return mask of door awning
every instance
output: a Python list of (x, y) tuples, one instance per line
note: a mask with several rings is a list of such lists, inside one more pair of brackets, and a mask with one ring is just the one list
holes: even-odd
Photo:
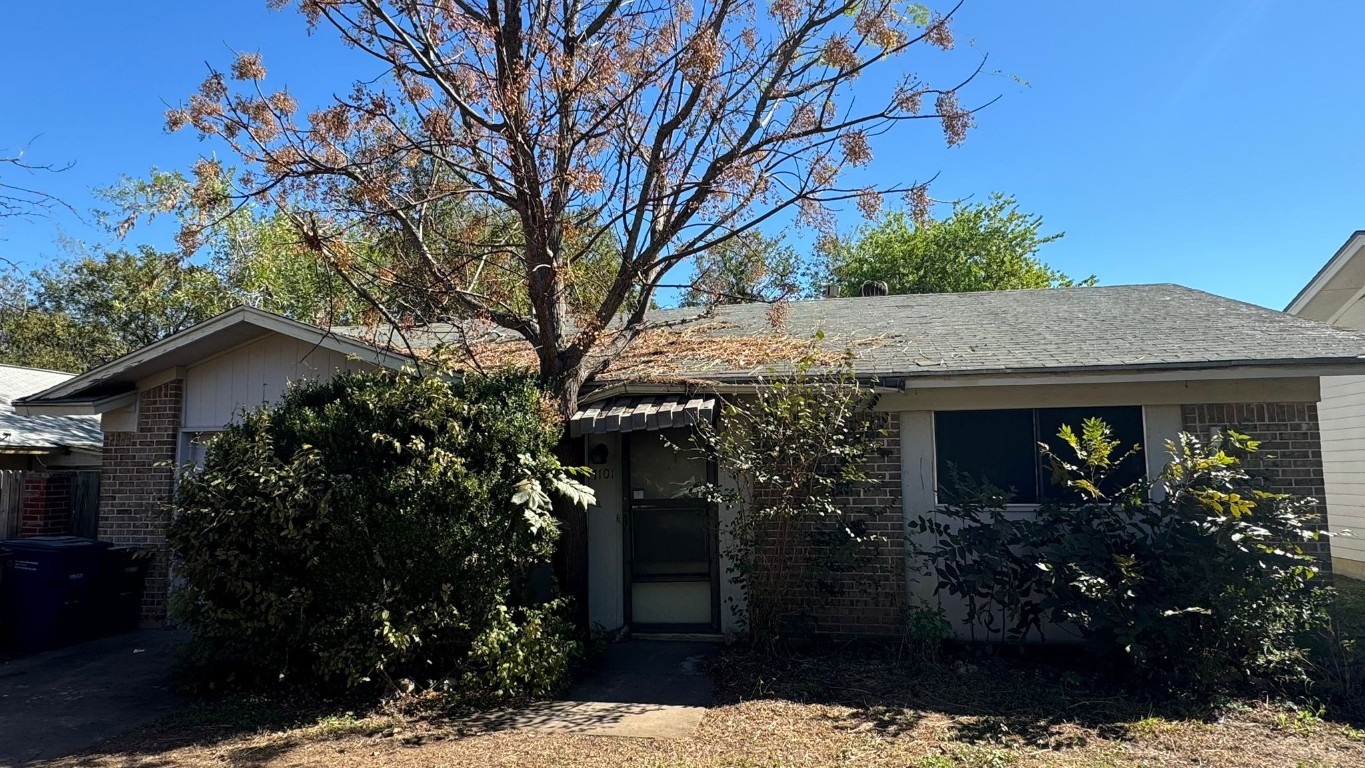
[(653, 430), (690, 426), (713, 419), (716, 399), (712, 396), (678, 394), (628, 397), (619, 397), (591, 404), (574, 414), (570, 422), (570, 434), (575, 437), (588, 434)]

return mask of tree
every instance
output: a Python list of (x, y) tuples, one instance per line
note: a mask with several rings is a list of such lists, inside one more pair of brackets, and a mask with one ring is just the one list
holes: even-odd
[[(846, 503), (848, 495), (872, 484), (867, 469), (886, 438), (885, 422), (870, 410), (876, 395), (845, 365), (832, 376), (811, 374), (811, 360), (798, 361), (794, 377), (762, 383), (751, 398), (734, 398), (725, 404), (718, 425), (701, 422), (690, 447), (739, 480), (735, 485), (709, 484), (701, 490), (730, 514), (726, 552), (733, 565), (728, 575), (745, 593), (744, 605), (732, 605), (753, 640), (770, 643), (780, 638), (786, 621), (817, 612), (826, 598), (841, 598), (853, 585), (848, 575), (875, 569), (877, 536), (867, 530), (868, 509)], [(877, 587), (855, 585), (864, 596)]]
[[(181, 173), (152, 169), (146, 177), (123, 177), (113, 185), (94, 192), (105, 206), (94, 212), (94, 218), (117, 240), (126, 240), (138, 225), (169, 215), (181, 229), (193, 225), (198, 233), (196, 250), (204, 257), (199, 260), (218, 278), (237, 304), (246, 304), (299, 320), (326, 327), (336, 324), (357, 324), (363, 321), (367, 307), (360, 297), (308, 248), (288, 221), (251, 200), (234, 208), (229, 215), (217, 216), (205, 208), (206, 202)], [(369, 233), (351, 237), (357, 248), (374, 248), (379, 236)], [(210, 220), (213, 226), (198, 226)]]
[(60, 166), (49, 163), (35, 163), (27, 158), (28, 145), (17, 150), (0, 148), (0, 224), (9, 219), (25, 219), (46, 215), (51, 209), (59, 207), (71, 210), (70, 206), (52, 194), (43, 190), (38, 184), (31, 183), (30, 178), (39, 174), (54, 173), (66, 170), (69, 166)]
[(684, 306), (703, 306), (755, 302), (773, 302), (790, 297), (800, 291), (801, 260), (795, 250), (778, 239), (756, 232), (750, 232), (725, 242), (696, 256), (694, 262), (694, 274), (682, 300)]
[(866, 281), (885, 281), (893, 294), (962, 292), (1094, 285), (1094, 275), (1078, 282), (1041, 262), (1036, 255), (1042, 246), (1060, 239), (1064, 233), (1042, 235), (1042, 217), (1020, 212), (1014, 198), (997, 193), (987, 202), (954, 206), (952, 213), (942, 220), (917, 219), (903, 211), (892, 211), (873, 223), (862, 226), (853, 238), (828, 245), (830, 281), (845, 296), (857, 296)]
[(145, 246), (134, 251), (110, 251), (79, 257), (33, 273), (29, 282), (9, 281), (6, 304), (0, 311), (0, 359), (12, 364), (78, 372), (102, 364), (216, 315), (237, 303), (234, 296), (209, 268), (182, 263), (179, 253), (161, 253)]
[[(404, 319), (380, 302), (373, 288), (412, 273), (434, 276), (456, 318), (475, 317), (514, 331), (536, 351), (540, 383), (571, 413), (581, 386), (649, 326), (647, 312), (665, 274), (684, 261), (782, 216), (825, 224), (832, 203), (854, 200), (873, 213), (888, 192), (926, 199), (922, 185), (868, 186), (840, 178), (844, 170), (870, 162), (872, 138), (908, 120), (938, 119), (949, 144), (961, 143), (973, 119), (957, 95), (969, 79), (946, 86), (931, 85), (894, 66), (898, 56), (918, 47), (951, 48), (950, 17), (894, 0), (725, 0), (712, 4), (604, 0), (411, 3), (376, 0), (300, 0), (310, 29), (330, 28), (352, 47), (380, 62), (387, 77), (362, 81), (330, 105), (305, 113), (286, 90), (268, 91), (260, 55), (241, 53), (227, 74), (214, 70), (187, 103), (167, 114), (169, 129), (189, 127), (225, 143), (245, 166), (228, 193), (221, 191), (222, 166), (208, 157), (195, 166), (202, 196), (229, 204), (251, 199), (270, 199), (316, 252), (400, 330)], [(574, 311), (568, 301), (584, 260), (605, 242), (614, 254), (600, 301)], [(392, 256), (412, 262), (413, 270), (373, 261), (352, 248), (351, 232), (389, 228), (399, 231), (406, 244)], [(450, 200), (498, 211), (514, 224), (510, 231), (480, 227), (449, 229), (439, 221), (440, 208)], [(529, 311), (520, 311), (479, 266), (501, 263), (524, 291)], [(458, 263), (442, 261), (450, 241), (462, 244)]]

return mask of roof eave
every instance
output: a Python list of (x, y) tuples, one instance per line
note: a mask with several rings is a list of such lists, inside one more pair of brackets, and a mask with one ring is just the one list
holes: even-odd
[(47, 400), (40, 400), (25, 398), (13, 401), (12, 408), (19, 414), (25, 416), (93, 416), (133, 405), (137, 402), (137, 391), (130, 391), (100, 398), (71, 398)]
[(118, 380), (118, 376), (174, 351), (188, 347), (232, 326), (244, 324), (295, 338), (384, 367), (399, 368), (411, 362), (411, 358), (394, 351), (374, 346), (353, 338), (336, 334), (326, 329), (286, 318), (251, 307), (241, 306), (160, 340), (38, 393), (14, 401), (15, 410), (30, 416), (29, 409), (37, 409), (47, 415), (87, 415), (104, 411), (81, 410), (77, 402), (89, 399), (78, 397), (82, 391)]
[[(854, 372), (861, 381), (881, 382), (883, 388), (906, 389), (921, 386), (972, 386), (974, 382), (989, 380), (990, 384), (1011, 383), (1056, 383), (1061, 379), (1101, 378), (1114, 382), (1134, 381), (1222, 379), (1244, 376), (1264, 378), (1308, 377), (1365, 374), (1365, 356), (1358, 357), (1292, 358), (1272, 360), (1243, 360), (1141, 363), (1109, 365), (1058, 367), (1004, 368), (949, 371), (924, 368), (908, 371), (903, 369), (861, 370)], [(762, 382), (791, 375), (786, 372), (729, 372), (709, 375), (685, 374), (672, 381), (641, 382), (623, 381), (605, 381), (581, 399), (584, 403), (621, 395), (640, 395), (673, 392), (688, 388), (718, 391), (742, 391)]]
[(1340, 270), (1365, 247), (1365, 230), (1355, 230), (1336, 252), (1295, 296), (1285, 308), (1285, 313), (1298, 315)]

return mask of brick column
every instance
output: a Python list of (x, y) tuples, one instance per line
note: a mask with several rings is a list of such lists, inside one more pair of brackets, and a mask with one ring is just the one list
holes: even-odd
[(72, 533), (72, 509), (73, 478), (70, 472), (38, 472), (29, 472), (25, 478), (19, 524), (19, 537), (62, 535)]
[[(1239, 403), (1228, 404), (1187, 405), (1182, 407), (1182, 429), (1206, 441), (1214, 429), (1233, 429), (1261, 442), (1259, 456), (1249, 461), (1246, 468), (1250, 474), (1263, 479), (1268, 490), (1316, 499), (1316, 529), (1328, 531), (1325, 485), (1317, 407), (1316, 403)], [(1314, 542), (1303, 542), (1304, 551), (1317, 556), (1324, 573), (1330, 574), (1332, 566), (1328, 539), (1324, 538)]]
[(160, 623), (165, 621), (168, 583), (168, 552), (165, 533), (168, 517), (165, 506), (171, 500), (183, 407), (183, 380), (176, 379), (141, 392), (139, 396), (136, 432), (108, 432), (104, 433), (103, 460), (101, 469), (99, 538), (119, 545), (129, 545), (154, 551), (155, 559), (148, 575), (143, 605), (143, 621)]

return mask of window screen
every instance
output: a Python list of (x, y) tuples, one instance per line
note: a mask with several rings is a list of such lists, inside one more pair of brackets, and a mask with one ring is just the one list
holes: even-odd
[(693, 496), (694, 489), (706, 482), (706, 459), (694, 450), (690, 450), (690, 433), (686, 430), (674, 430), (630, 433), (628, 443), (631, 498), (636, 500), (689, 498)]
[[(1057, 436), (1063, 424), (1068, 425), (1079, 437), (1084, 421), (1089, 418), (1100, 418), (1111, 427), (1113, 438), (1120, 441), (1111, 458), (1118, 459), (1134, 445), (1143, 445), (1143, 421), (1141, 407), (1094, 407), (1090, 408), (1066, 408), (1037, 410), (1039, 441), (1045, 443), (1060, 457), (1067, 460), (1074, 459), (1076, 453)], [(1112, 493), (1140, 479), (1145, 474), (1145, 457), (1140, 453), (1126, 459), (1115, 467), (1101, 487), (1106, 494)], [(1040, 469), (1044, 498), (1065, 498), (1080, 499), (1079, 492), (1051, 482), (1051, 467), (1040, 457)]]
[[(1079, 433), (1085, 418), (1099, 417), (1109, 424), (1120, 443), (1116, 453), (1121, 454), (1134, 444), (1143, 445), (1142, 408), (1137, 406), (1108, 407), (935, 412), (935, 443), (938, 492), (940, 502), (952, 501), (955, 490), (955, 478), (959, 474), (986, 481), (1006, 491), (1012, 503), (1033, 504), (1052, 498), (1062, 498), (1072, 492), (1051, 482), (1051, 471), (1038, 450), (1038, 443), (1045, 442), (1063, 458), (1073, 455), (1056, 435), (1064, 423)], [(1102, 490), (1113, 491), (1140, 478), (1145, 470), (1145, 461), (1139, 453), (1120, 464)]]
[(706, 504), (701, 501), (676, 501), (672, 502), (633, 502), (631, 511), (632, 573), (637, 576), (705, 576), (709, 578), (711, 528)]
[(1037, 503), (1039, 496), (1032, 410), (989, 410), (980, 411), (939, 412), (935, 414), (935, 435), (940, 499), (946, 493), (950, 498), (956, 492), (955, 473), (969, 475), (978, 482), (986, 481), (1005, 491), (1015, 503)]

